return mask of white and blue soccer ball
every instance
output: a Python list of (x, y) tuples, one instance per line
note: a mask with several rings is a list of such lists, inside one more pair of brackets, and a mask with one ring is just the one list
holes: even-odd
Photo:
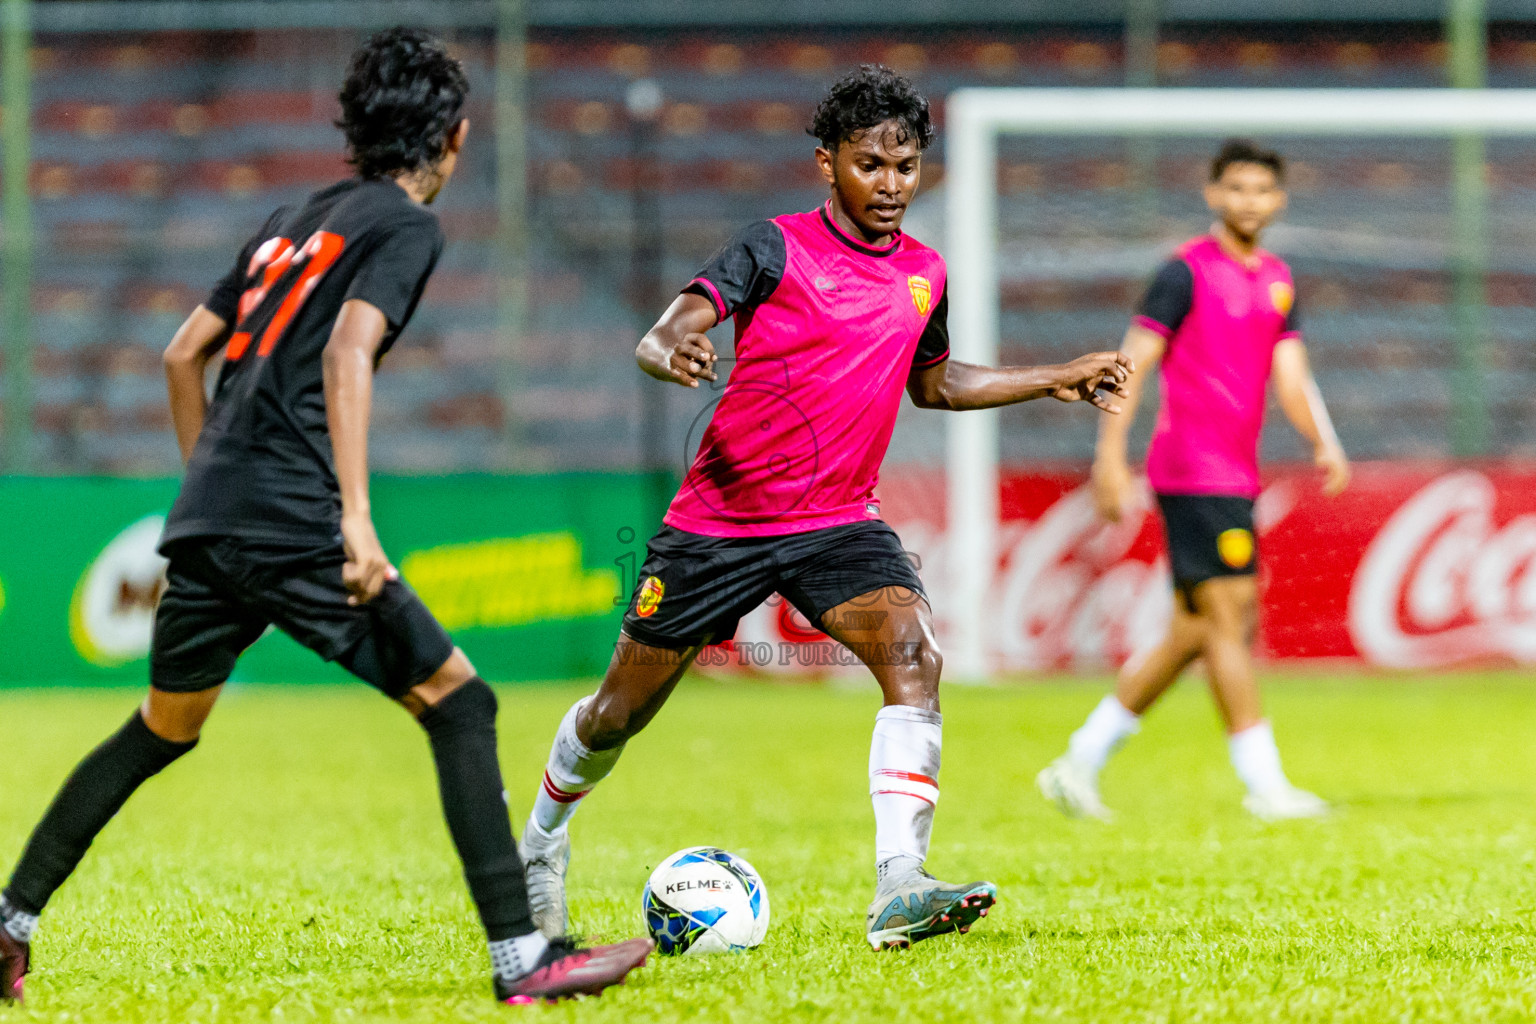
[(665, 859), (652, 874), (644, 888), (642, 902), (647, 929), (661, 953), (671, 955), (711, 953), (747, 950), (763, 942), (769, 925), (769, 901), (766, 889), (756, 870), (745, 860), (720, 848), (701, 846), (682, 850)]

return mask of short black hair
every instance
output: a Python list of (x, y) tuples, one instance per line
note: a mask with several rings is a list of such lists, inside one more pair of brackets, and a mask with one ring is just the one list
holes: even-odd
[(449, 136), (459, 123), (469, 85), (463, 67), (434, 35), (418, 29), (396, 27), (378, 32), (353, 54), (339, 97), (343, 116), (335, 123), (347, 136), (347, 160), (362, 178), (377, 178), (397, 173), (414, 171), (434, 164), (443, 156)]
[(817, 107), (807, 131), (826, 149), (834, 150), (841, 144), (885, 122), (894, 121), (898, 127), (898, 143), (915, 140), (920, 149), (927, 149), (935, 137), (927, 99), (917, 92), (909, 81), (888, 67), (878, 64), (864, 64), (837, 81)]
[(1236, 138), (1226, 140), (1211, 164), (1210, 177), (1211, 182), (1217, 182), (1231, 165), (1243, 163), (1256, 164), (1270, 169), (1278, 182), (1283, 182), (1285, 166), (1283, 158), (1275, 151), (1263, 148), (1253, 140)]

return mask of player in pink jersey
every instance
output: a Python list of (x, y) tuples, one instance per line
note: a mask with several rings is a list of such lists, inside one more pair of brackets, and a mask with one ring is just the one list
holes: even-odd
[(875, 720), (869, 776), (876, 821), (876, 897), (867, 915), (867, 939), (876, 950), (970, 927), (996, 899), (992, 884), (947, 885), (923, 871), (938, 788), (941, 736), (938, 689), (941, 659), (923, 586), (894, 532), (881, 519), (874, 490), (903, 392), (923, 408), (978, 409), (1049, 396), (1114, 411), (1132, 364), (1122, 353), (1099, 353), (1063, 366), (988, 368), (948, 360), (945, 264), (939, 255), (899, 230), (919, 183), (922, 151), (933, 138), (927, 102), (890, 69), (867, 65), (837, 83), (818, 108), (810, 131), (821, 143), (815, 154), (831, 193), (817, 210), (750, 225), (728, 242), (683, 291), (638, 346), (639, 366), (657, 379), (692, 387), (717, 380), (715, 353), (704, 331), (734, 316), (737, 359), (686, 479), (649, 547), (613, 658), (599, 692), (577, 703), (561, 722), (522, 845), (536, 918), (548, 935), (565, 931), (570, 816), (592, 787), (609, 773), (627, 741), (650, 721), (704, 645), (732, 638), (739, 618), (776, 592), (861, 658), (877, 678), (885, 701)]
[[(1227, 727), (1231, 760), (1247, 791), (1243, 806), (1264, 820), (1321, 816), (1329, 807), (1322, 799), (1291, 784), (1282, 769), (1270, 725), (1264, 718), (1250, 655), (1257, 603), (1254, 501), (1260, 489), (1256, 454), (1271, 377), (1283, 412), (1312, 446), (1327, 496), (1339, 494), (1349, 482), (1350, 468), (1311, 375), (1297, 317), (1292, 276), (1284, 262), (1259, 247), (1260, 233), (1285, 207), (1282, 158), (1245, 140), (1227, 142), (1214, 161), (1205, 197), (1217, 220), (1210, 234), (1191, 240), (1159, 271), (1121, 348), (1144, 371), (1161, 363), (1161, 406), (1147, 458), (1147, 472), (1165, 521), (1175, 594), (1174, 618), (1160, 645), (1126, 665), (1114, 694), (1105, 697), (1071, 738), (1068, 752), (1038, 775), (1041, 792), (1070, 816), (1109, 817), (1098, 793), (1097, 776), (1111, 753), (1138, 730), (1140, 718), (1194, 660), (1204, 658), (1213, 695)], [(1126, 415), (1102, 422), (1093, 479), (1098, 509), (1108, 521), (1119, 521), (1133, 493), (1125, 445), (1141, 390), (1139, 377), (1127, 385)]]

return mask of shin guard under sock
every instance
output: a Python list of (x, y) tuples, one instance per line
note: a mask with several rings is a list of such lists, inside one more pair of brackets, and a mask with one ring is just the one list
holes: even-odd
[(34, 918), (77, 866), (94, 839), (140, 785), (192, 749), (197, 741), (178, 743), (161, 738), (150, 730), (137, 710), (127, 723), (83, 760), (62, 787), (29, 840), (4, 892), (8, 905)]
[(623, 745), (601, 751), (594, 751), (585, 746), (577, 736), (576, 722), (582, 710), (593, 698), (588, 696), (571, 707), (560, 723), (530, 819), (530, 824), (546, 836), (566, 827), (580, 803), (597, 783), (609, 774), (623, 751)]
[(935, 805), (939, 794), (937, 779), (941, 761), (942, 719), (939, 713), (910, 706), (884, 706), (877, 715), (869, 762), (870, 791), (876, 820), (876, 866), (900, 857), (920, 867), (927, 857)]
[(422, 713), (418, 719), (430, 738), (445, 818), (463, 866), (470, 893), (492, 943), (535, 931), (530, 915), (523, 866), (519, 859), (510, 823), (497, 752), (495, 695), (484, 681), (477, 676)]

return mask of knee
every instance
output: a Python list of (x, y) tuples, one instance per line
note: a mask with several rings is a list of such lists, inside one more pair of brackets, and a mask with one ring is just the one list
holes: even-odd
[(886, 695), (888, 701), (931, 710), (937, 710), (943, 659), (942, 651), (930, 633), (925, 631), (907, 641), (898, 641), (892, 654), (898, 668), (887, 676)]
[(147, 729), (162, 741), (178, 744), (190, 744), (199, 740), (201, 728), (209, 715), (222, 687), (191, 693), (177, 693), (158, 690), (152, 687), (148, 696), (141, 705), (139, 716)]
[(437, 706), (469, 683), (479, 679), (473, 666), (461, 650), (456, 647), (449, 658), (427, 679), (413, 687), (396, 700), (420, 721), (426, 710)]
[(1210, 634), (1209, 621), (1203, 616), (1193, 612), (1178, 612), (1175, 617), (1171, 632), (1173, 643), (1181, 655), (1196, 654), (1204, 648)]
[(1256, 625), (1257, 617), (1257, 596), (1255, 591), (1248, 587), (1231, 587), (1209, 595), (1209, 599), (1202, 603), (1199, 614), (1204, 630), (1211, 639), (1224, 641), (1245, 639), (1251, 635)]
[(577, 720), (577, 737), (591, 751), (609, 750), (621, 746), (642, 729), (645, 722), (638, 709), (617, 694), (604, 694), (600, 692), (587, 702)]
[(494, 693), (486, 683), (477, 677), (473, 677), (417, 714), (418, 721), (427, 732), (433, 735), (494, 727), (499, 705)]
[(1251, 636), (1256, 626), (1256, 599), (1251, 595), (1239, 595), (1221, 609), (1213, 627), (1227, 637), (1245, 639)]
[(928, 685), (936, 692), (943, 667), (943, 654), (935, 639), (930, 632), (926, 631), (915, 643), (912, 659), (913, 669), (919, 680)]

